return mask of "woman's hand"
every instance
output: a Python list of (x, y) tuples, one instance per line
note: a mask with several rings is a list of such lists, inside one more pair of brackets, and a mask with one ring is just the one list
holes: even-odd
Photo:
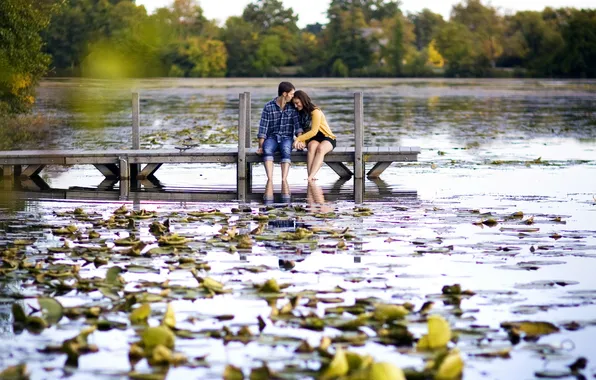
[(303, 150), (306, 146), (307, 145), (303, 142), (299, 141), (295, 141), (293, 144), (294, 148), (298, 150)]

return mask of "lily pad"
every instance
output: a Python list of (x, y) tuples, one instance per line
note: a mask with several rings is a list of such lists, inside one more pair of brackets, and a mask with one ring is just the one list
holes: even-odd
[(54, 325), (60, 321), (64, 314), (64, 309), (61, 303), (56, 300), (57, 299), (46, 297), (39, 297), (38, 302), (42, 310), (44, 318), (49, 324)]

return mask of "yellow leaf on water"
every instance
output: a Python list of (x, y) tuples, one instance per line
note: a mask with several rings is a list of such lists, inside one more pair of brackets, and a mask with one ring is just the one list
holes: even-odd
[(136, 324), (145, 323), (150, 315), (151, 311), (150, 305), (145, 303), (131, 312), (129, 316), (131, 323)]
[(357, 353), (353, 352), (346, 352), (346, 358), (348, 362), (349, 368), (349, 372), (351, 372), (366, 368), (373, 362), (373, 358), (369, 355), (361, 355)]
[(176, 322), (176, 320), (174, 310), (171, 304), (169, 302), (167, 306), (166, 312), (163, 319), (162, 324), (171, 328), (175, 328)]
[(151, 364), (157, 365), (158, 364), (169, 364), (172, 358), (172, 351), (163, 345), (159, 344), (154, 349), (151, 355), (151, 361), (150, 359)]
[(152, 327), (148, 328), (143, 332), (141, 336), (141, 340), (144, 346), (146, 354), (152, 353), (153, 349), (159, 345), (162, 345), (170, 349), (173, 349), (175, 344), (175, 336), (169, 328), (165, 326), (160, 326), (156, 327)]
[(8, 367), (1, 372), (0, 373), (0, 379), (28, 379), (29, 377), (28, 371), (26, 365), (27, 364), (20, 364)]
[(522, 332), (529, 336), (533, 337), (537, 337), (554, 333), (558, 332), (559, 328), (553, 324), (549, 322), (537, 321), (521, 321), (517, 322), (505, 322), (501, 323), (501, 327), (511, 330), (517, 330)]
[(349, 364), (345, 352), (340, 348), (338, 348), (332, 360), (322, 373), (318, 380), (333, 379), (347, 374), (349, 369)]
[(380, 321), (392, 321), (402, 319), (409, 314), (408, 310), (404, 306), (400, 305), (388, 304), (376, 304), (375, 309), (373, 313), (373, 319)]
[(243, 380), (244, 378), (243, 372), (238, 367), (231, 365), (227, 365), (225, 368), (222, 378), (225, 380)]
[(402, 370), (394, 365), (390, 363), (386, 362), (378, 362), (371, 365), (369, 373), (368, 380), (406, 380), (405, 376)]
[(275, 279), (269, 279), (259, 288), (259, 292), (268, 293), (278, 293), (281, 291), (280, 287)]
[(451, 338), (451, 330), (449, 324), (442, 316), (436, 315), (430, 315), (427, 320), (428, 328), (428, 334), (423, 336), (419, 341), (416, 348), (423, 350), (429, 350), (445, 347)]
[(458, 350), (454, 349), (444, 358), (439, 367), (435, 375), (435, 380), (448, 380), (460, 378), (464, 367), (464, 363)]

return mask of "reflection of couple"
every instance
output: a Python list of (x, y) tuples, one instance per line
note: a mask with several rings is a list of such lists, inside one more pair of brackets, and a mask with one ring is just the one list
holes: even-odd
[(312, 212), (328, 213), (333, 211), (333, 207), (325, 203), (324, 194), (321, 188), (317, 185), (315, 181), (309, 181), (307, 188), (307, 202)]
[(258, 133), (258, 146), (257, 153), (262, 154), (267, 178), (267, 183), (264, 200), (272, 200), (273, 196), (272, 176), (273, 172), (273, 157), (276, 151), (280, 151), (281, 159), (282, 183), (282, 196), (284, 187), (288, 189), (287, 178), (291, 161), (291, 154), (292, 148), (299, 149), (307, 148), (307, 170), (309, 182), (316, 181), (315, 177), (322, 165), (326, 154), (334, 149), (336, 142), (336, 137), (331, 131), (323, 113), (311, 100), (309, 96), (303, 91), (295, 91), (295, 87), (289, 82), (281, 82), (278, 87), (278, 96), (267, 103), (262, 112)]

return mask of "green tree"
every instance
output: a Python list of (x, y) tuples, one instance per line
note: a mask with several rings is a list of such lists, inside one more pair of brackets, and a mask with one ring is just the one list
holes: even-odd
[(34, 103), (34, 92), (39, 79), (46, 73), (50, 60), (50, 56), (42, 52), (43, 43), (40, 34), (49, 24), (51, 15), (58, 10), (59, 1), (50, 0), (2, 0), (0, 4), (0, 112), (19, 113), (28, 111)]
[(265, 76), (273, 74), (277, 74), (277, 68), (286, 64), (286, 56), (281, 47), (281, 41), (279, 37), (274, 35), (269, 35), (261, 39), (256, 54), (256, 58), (253, 64), (257, 74), (260, 75)]
[(280, 0), (256, 0), (253, 2), (248, 4), (245, 8), (242, 15), (243, 20), (255, 26), (259, 32), (265, 32), (271, 28), (278, 26), (285, 28), (293, 32), (297, 32), (298, 28), (296, 24), (298, 17), (291, 8), (285, 8)]
[(240, 17), (230, 17), (227, 20), (221, 36), (228, 53), (227, 66), (228, 76), (237, 77), (254, 75), (254, 63), (256, 59), (256, 52), (259, 46), (259, 35), (254, 26)]
[(485, 57), (494, 68), (497, 60), (503, 52), (502, 40), (504, 29), (504, 21), (495, 8), (490, 6), (484, 6), (480, 0), (465, 0), (465, 3), (460, 3), (453, 6), (451, 13), (451, 21), (458, 23), (467, 27), (473, 36)]
[(321, 42), (315, 34), (305, 31), (300, 34), (297, 47), (297, 62), (300, 66), (300, 74), (307, 76), (322, 76), (327, 70), (327, 65), (324, 51), (323, 51)]
[(346, 9), (345, 1), (333, 0), (328, 10), (328, 14), (329, 22), (323, 36), (323, 44), (330, 64), (338, 60), (347, 67), (350, 73), (354, 70), (362, 69), (368, 66), (372, 63), (373, 53), (367, 29), (368, 26), (365, 20), (363, 11), (360, 6), (354, 5)]
[(436, 41), (436, 45), (441, 55), (445, 58), (447, 66), (446, 74), (450, 76), (481, 76), (485, 74), (485, 70), (488, 69), (488, 61), (485, 60), (482, 53), (478, 47), (473, 34), (466, 26), (455, 22), (447, 22), (440, 30), (437, 34)]
[(542, 12), (528, 11), (525, 11), (514, 14), (506, 19), (506, 28), (504, 36), (504, 51), (502, 56), (499, 61), (501, 65), (511, 67), (520, 67), (528, 70), (530, 75), (543, 76), (551, 76), (555, 74), (559, 65), (556, 59), (562, 48), (564, 43), (563, 39), (559, 31), (558, 25), (550, 25), (544, 18)]
[[(266, 68), (262, 65), (270, 60), (263, 57), (278, 53), (273, 54), (273, 50), (277, 50), (278, 45), (275, 41), (279, 40), (279, 48), (284, 56), (284, 64), (295, 65), (296, 61), (297, 48), (299, 41), (299, 30), (296, 24), (298, 17), (291, 8), (285, 8), (280, 0), (256, 0), (246, 6), (243, 12), (242, 19), (252, 25), (259, 34), (259, 46), (256, 54), (260, 56), (256, 58), (259, 62), (253, 62), (253, 67), (257, 68), (258, 75), (264, 75), (268, 73), (271, 68)], [(283, 60), (276, 59), (276, 63)], [(276, 64), (276, 68), (282, 65)]]
[(406, 31), (405, 21), (402, 15), (400, 14), (394, 16), (389, 25), (388, 41), (383, 50), (383, 55), (390, 71), (390, 74), (394, 76), (400, 76), (404, 74), (403, 68), (406, 58), (407, 42), (405, 37)]
[(410, 14), (407, 17), (414, 26), (414, 30), (416, 41), (416, 46), (418, 50), (421, 50), (428, 46), (435, 37), (436, 33), (445, 23), (445, 21), (441, 15), (434, 13), (427, 8), (424, 8), (421, 12)]
[(562, 27), (562, 34), (565, 44), (560, 56), (561, 68), (561, 72), (567, 76), (596, 78), (596, 10), (574, 10), (567, 23)]

